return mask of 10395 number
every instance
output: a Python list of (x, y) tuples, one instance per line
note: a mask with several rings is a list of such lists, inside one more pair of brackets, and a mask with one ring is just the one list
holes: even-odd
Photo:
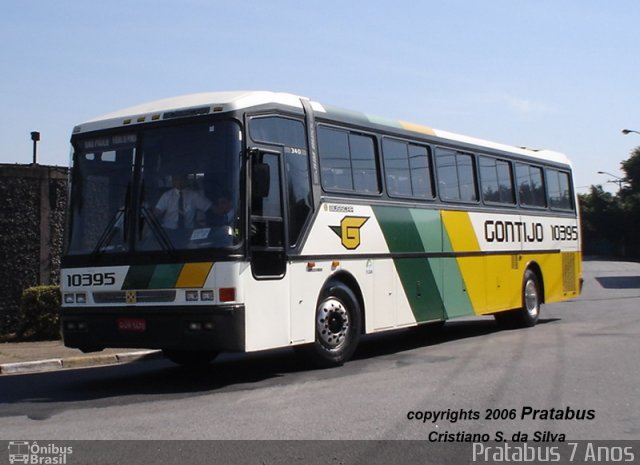
[(116, 277), (114, 272), (105, 272), (107, 273), (97, 272), (98, 273), (93, 273), (71, 274), (67, 275), (67, 283), (68, 287), (79, 287), (102, 286), (114, 285), (116, 282)]

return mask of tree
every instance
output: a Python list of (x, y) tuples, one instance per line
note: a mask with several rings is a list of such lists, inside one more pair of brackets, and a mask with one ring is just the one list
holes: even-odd
[(585, 254), (593, 254), (616, 255), (625, 258), (640, 258), (640, 242), (638, 235), (640, 228), (640, 147), (636, 147), (631, 153), (629, 158), (621, 162), (621, 167), (625, 174), (624, 181), (625, 185), (615, 196), (604, 191), (601, 186), (591, 186), (590, 193), (580, 195), (580, 206), (583, 229), (583, 246)]
[(621, 169), (626, 173), (625, 180), (629, 185), (623, 189), (625, 191), (630, 190), (631, 192), (640, 193), (640, 147), (636, 147), (631, 153), (630, 158), (621, 162)]
[(603, 190), (602, 185), (591, 186), (590, 192), (579, 196), (583, 235), (582, 239), (584, 254), (607, 255), (616, 255), (620, 253), (622, 245), (619, 226), (621, 218), (618, 198)]

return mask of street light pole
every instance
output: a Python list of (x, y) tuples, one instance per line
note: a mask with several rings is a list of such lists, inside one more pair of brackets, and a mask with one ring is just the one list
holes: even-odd
[(625, 135), (629, 135), (627, 134), (633, 133), (640, 134), (640, 132), (636, 130), (628, 129), (622, 129), (622, 131), (621, 132)]
[(31, 139), (33, 142), (33, 164), (35, 165), (37, 162), (37, 143), (40, 139), (40, 133), (36, 131), (32, 132), (31, 133)]
[(609, 182), (618, 184), (620, 190), (622, 189), (622, 185), (625, 181), (624, 179), (611, 173), (603, 171), (598, 171), (597, 174), (607, 175), (612, 177), (616, 179), (614, 180), (610, 180), (606, 181)]

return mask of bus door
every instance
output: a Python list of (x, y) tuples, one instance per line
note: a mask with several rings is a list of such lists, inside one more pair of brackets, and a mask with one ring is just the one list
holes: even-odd
[(250, 219), (248, 231), (250, 248), (252, 273), (258, 279), (278, 279), (283, 277), (286, 271), (285, 236), (285, 227), (282, 191), (282, 151), (270, 149), (253, 148), (249, 151), (250, 183)]

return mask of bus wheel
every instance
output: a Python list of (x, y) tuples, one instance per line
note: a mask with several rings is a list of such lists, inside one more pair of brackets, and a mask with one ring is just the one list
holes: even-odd
[(510, 327), (530, 327), (535, 326), (538, 320), (540, 312), (542, 300), (541, 289), (537, 275), (531, 270), (527, 269), (524, 275), (522, 290), (522, 307), (513, 311), (502, 312), (495, 314), (496, 321), (503, 326)]
[(218, 354), (218, 351), (194, 350), (177, 350), (163, 349), (163, 353), (166, 358), (179, 365), (189, 367), (194, 367), (205, 366), (215, 359)]
[(315, 343), (309, 348), (309, 356), (316, 365), (323, 367), (339, 366), (350, 359), (358, 344), (361, 331), (361, 310), (357, 299), (349, 287), (338, 281), (332, 281), (327, 284), (320, 296), (315, 318)]

